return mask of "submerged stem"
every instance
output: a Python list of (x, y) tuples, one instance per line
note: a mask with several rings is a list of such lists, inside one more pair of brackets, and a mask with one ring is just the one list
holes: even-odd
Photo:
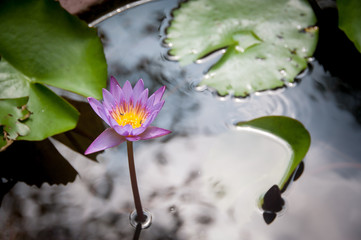
[(129, 166), (130, 177), (134, 201), (137, 214), (137, 218), (136, 220), (141, 223), (142, 223), (146, 220), (145, 217), (141, 203), (138, 187), (136, 175), (134, 160), (133, 149), (133, 145), (131, 141), (127, 141), (128, 162)]

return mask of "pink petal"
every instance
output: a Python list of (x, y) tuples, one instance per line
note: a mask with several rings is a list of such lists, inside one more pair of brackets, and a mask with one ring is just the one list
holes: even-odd
[(109, 118), (109, 123), (110, 127), (115, 128), (116, 126), (121, 127), (119, 125), (113, 117), (109, 115), (109, 116), (108, 120)]
[(125, 96), (123, 90), (119, 87), (118, 86), (119, 93), (117, 94), (119, 94), (118, 98), (116, 98), (117, 103), (118, 105), (121, 104), (124, 100), (125, 102)]
[(145, 131), (147, 127), (146, 126), (142, 126), (138, 128), (132, 130), (131, 135), (135, 136), (139, 135)]
[(119, 84), (116, 79), (112, 76), (110, 82), (110, 92), (113, 96), (113, 97), (116, 102), (116, 103), (120, 103), (122, 95), (121, 88)]
[[(135, 86), (134, 85), (133, 92), (133, 97), (136, 98), (144, 91), (144, 83), (142, 79), (139, 79)], [(134, 99), (135, 101), (137, 100), (135, 99)]]
[(146, 106), (145, 105), (148, 99), (148, 89), (145, 89), (139, 96), (137, 99), (137, 103), (142, 106)]
[[(164, 129), (152, 126), (150, 127), (149, 127), (141, 134), (139, 136), (141, 140), (145, 140), (160, 137), (171, 133), (171, 131)], [(129, 138), (126, 139), (130, 140)]]
[(125, 100), (128, 104), (132, 96), (133, 92), (132, 86), (131, 85), (129, 81), (127, 80), (123, 86), (123, 88), (122, 89), (124, 94)]
[(111, 75), (110, 82), (110, 93), (113, 95), (115, 95), (116, 87), (119, 86), (120, 88), (120, 86), (116, 79), (112, 76)]
[(139, 136), (128, 136), (126, 137), (125, 137), (127, 141), (136, 141), (141, 140), (141, 137)]
[(101, 109), (103, 108), (103, 106), (99, 101), (92, 97), (88, 97), (87, 99), (90, 105), (95, 112), (99, 115), (99, 112), (98, 108)]
[(104, 89), (103, 90), (103, 104), (107, 111), (111, 111), (114, 105), (115, 105), (115, 101), (113, 96), (108, 90)]
[(107, 117), (104, 111), (104, 108), (102, 104), (97, 100), (91, 97), (88, 97), (88, 101), (90, 105), (97, 115), (103, 119), (108, 125), (110, 125)]
[(142, 125), (142, 126), (147, 127), (152, 123), (157, 116), (159, 112), (160, 111), (155, 111), (151, 112), (150, 116), (148, 116), (146, 120)]
[(155, 96), (156, 95), (152, 94), (147, 101), (146, 106), (149, 110), (154, 104)]
[(167, 87), (164, 86), (160, 88), (155, 92), (154, 93), (153, 95), (155, 95), (155, 99), (154, 104), (157, 104), (161, 100), (163, 95), (165, 91), (165, 88)]
[(115, 130), (111, 128), (108, 128), (100, 134), (91, 144), (87, 149), (85, 152), (86, 155), (89, 154), (103, 150), (109, 148), (116, 146), (127, 140), (125, 138), (117, 134)]
[(114, 125), (113, 127), (114, 129), (119, 135), (123, 136), (127, 136), (131, 135), (131, 133), (132, 129), (133, 129), (131, 125), (128, 124), (124, 126)]
[(155, 112), (159, 112), (162, 108), (164, 104), (164, 100), (162, 100), (162, 101), (156, 104), (149, 109), (150, 113)]

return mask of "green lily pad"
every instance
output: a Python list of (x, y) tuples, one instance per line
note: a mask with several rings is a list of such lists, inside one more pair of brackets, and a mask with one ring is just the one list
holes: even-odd
[(101, 89), (106, 86), (107, 70), (103, 48), (100, 40), (97, 35), (96, 30), (88, 27), (86, 23), (71, 15), (62, 8), (58, 2), (45, 0), (6, 0), (0, 2), (0, 55), (6, 59), (11, 65), (25, 76), (32, 82), (47, 84), (77, 93), (86, 96), (92, 96), (97, 98), (101, 98)]
[(351, 41), (354, 43), (359, 52), (361, 52), (361, 27), (360, 29), (361, 23), (361, 1), (357, 0), (337, 0), (337, 5), (339, 16), (339, 28), (343, 30)]
[(0, 99), (14, 98), (18, 98), (25, 97), (29, 95), (29, 90), (28, 92), (30, 82), (22, 73), (18, 71), (7, 62), (3, 59), (0, 59)]
[[(71, 15), (62, 8), (58, 2), (43, 0), (6, 0), (0, 2), (0, 98), (5, 100), (25, 97), (29, 99), (27, 104), (28, 108), (32, 113), (30, 117), (25, 123), (30, 129), (29, 133), (16, 139), (29, 140), (41, 140), (58, 133), (69, 130), (75, 127), (79, 116), (78, 112), (63, 99), (44, 86), (45, 84), (71, 91), (85, 96), (102, 97), (101, 89), (106, 86), (107, 68), (102, 44), (95, 30), (88, 27), (86, 23)], [(1, 109), (0, 118), (6, 117), (10, 113), (5, 109)]]
[(226, 51), (218, 62), (212, 66), (199, 85), (206, 85), (215, 89), (222, 95), (232, 93), (236, 96), (246, 96), (252, 92), (277, 88), (293, 81), (298, 74), (307, 67), (307, 58), (312, 56), (318, 40), (318, 30), (315, 26), (316, 18), (311, 7), (306, 0), (280, 0), (276, 1), (260, 0), (244, 0), (240, 1), (230, 0), (221, 1), (213, 0), (195, 0), (182, 3), (179, 8), (173, 11), (174, 18), (167, 30), (167, 37), (165, 41), (171, 48), (170, 53), (184, 65), (203, 58), (220, 49), (226, 49)]
[[(22, 136), (11, 138), (14, 140), (42, 140), (48, 137), (74, 128), (76, 125), (79, 115), (76, 109), (73, 107), (62, 98), (58, 96), (44, 85), (28, 81), (26, 76), (19, 72), (2, 58), (0, 62), (0, 69), (7, 69), (7, 73), (0, 74), (0, 87), (4, 87), (8, 86), (7, 91), (0, 91), (0, 101), (7, 102), (15, 101), (17, 99), (3, 99), (16, 96), (19, 97), (24, 95), (29, 97), (23, 98), (27, 100), (27, 108), (32, 113), (29, 118), (25, 123), (30, 128), (27, 132), (27, 134), (19, 134)], [(8, 108), (1, 108), (0, 114), (0, 118), (7, 118), (8, 114), (12, 114)], [(12, 83), (15, 87), (11, 87)]]
[(30, 84), (28, 107), (32, 114), (30, 118), (25, 122), (31, 130), (29, 134), (16, 138), (19, 140), (42, 140), (49, 136), (51, 136), (75, 128), (79, 117), (78, 111), (71, 105), (42, 84)]
[(0, 134), (0, 147), (1, 151), (11, 144), (12, 141), (16, 139), (19, 135), (23, 136), (29, 133), (30, 128), (25, 124), (21, 122), (25, 120), (29, 117), (30, 113), (26, 108), (26, 104), (29, 98), (24, 97), (26, 98), (10, 99), (4, 100), (0, 100), (0, 108), (2, 112), (7, 114), (0, 114), (0, 129), (2, 130)]
[(293, 154), (290, 160), (288, 167), (283, 176), (281, 180), (278, 185), (281, 190), (285, 185), (297, 167), (301, 162), (307, 153), (310, 146), (311, 140), (309, 133), (303, 125), (303, 124), (296, 120), (288, 117), (282, 116), (268, 116), (259, 118), (246, 122), (241, 122), (237, 123), (237, 126), (244, 127), (249, 127), (256, 128), (268, 132), (277, 136), (286, 141), (290, 146), (293, 151)]

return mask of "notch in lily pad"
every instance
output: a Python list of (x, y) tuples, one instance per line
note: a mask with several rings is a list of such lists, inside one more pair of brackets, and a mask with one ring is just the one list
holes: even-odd
[(27, 97), (21, 98), (6, 100), (0, 100), (0, 107), (1, 111), (7, 114), (0, 114), (0, 151), (5, 150), (7, 146), (8, 146), (19, 136), (23, 136), (29, 134), (30, 128), (22, 122), (29, 118), (30, 114), (26, 106), (28, 99)]

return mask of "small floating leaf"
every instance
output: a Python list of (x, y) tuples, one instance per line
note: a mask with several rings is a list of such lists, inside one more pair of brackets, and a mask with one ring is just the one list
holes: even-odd
[(339, 27), (345, 32), (348, 37), (355, 45), (359, 52), (361, 52), (361, 1), (359, 0), (337, 0), (337, 4), (339, 16)]
[(288, 117), (282, 116), (268, 116), (259, 118), (246, 122), (241, 122), (236, 125), (244, 127), (246, 126), (259, 129), (273, 134), (281, 138), (287, 142), (293, 150), (293, 154), (287, 169), (278, 185), (281, 190), (285, 185), (297, 167), (302, 161), (306, 154), (310, 146), (311, 140), (309, 132), (306, 129), (300, 122), (294, 119)]
[(273, 220), (277, 213), (282, 210), (285, 203), (281, 194), (289, 180), (292, 180), (293, 173), (305, 156), (310, 145), (310, 135), (303, 125), (298, 121), (294, 119), (282, 116), (267, 116), (244, 122), (237, 123), (237, 128), (215, 136), (199, 144), (207, 147), (199, 152), (209, 152), (202, 161), (201, 171), (207, 191), (206, 198), (210, 198), (224, 211), (231, 208), (235, 208), (232, 216), (239, 220), (246, 218), (249, 213), (250, 206), (253, 206), (258, 198), (258, 206), (266, 212), (265, 221), (269, 223)]
[[(188, 64), (204, 57), (219, 49), (227, 49), (222, 57), (208, 72), (200, 84), (215, 88), (222, 96), (234, 92), (234, 96), (245, 96), (253, 92), (281, 87), (287, 82), (293, 82), (297, 74), (307, 67), (307, 62), (306, 58), (312, 56), (315, 49), (318, 37), (318, 27), (308, 28), (316, 23), (316, 18), (308, 2), (304, 0), (280, 0), (276, 1), (260, 0), (244, 0), (240, 1), (230, 0), (223, 1), (211, 0), (193, 0), (181, 4), (179, 8), (173, 11), (174, 18), (167, 30), (167, 38), (165, 42), (171, 46), (170, 54), (175, 56), (183, 65)], [(304, 29), (313, 29), (308, 31)]]

